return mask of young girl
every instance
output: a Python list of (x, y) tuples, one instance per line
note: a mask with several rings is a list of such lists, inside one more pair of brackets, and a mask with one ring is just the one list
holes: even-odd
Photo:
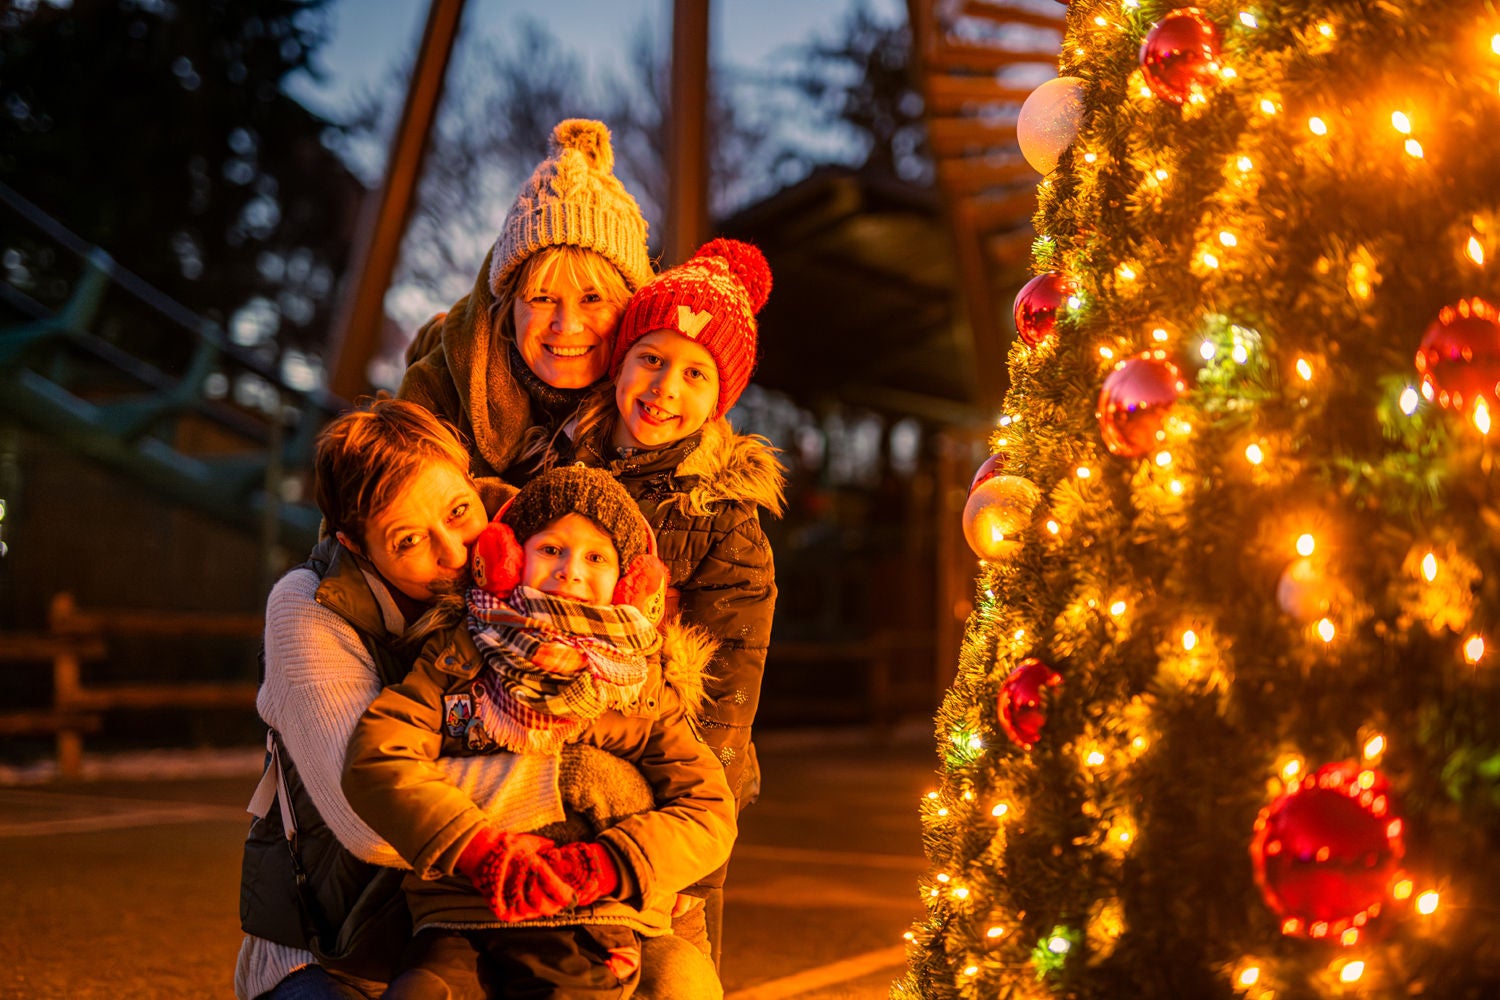
[[(756, 799), (759, 791), (759, 772), (751, 742), (776, 598), (772, 552), (758, 520), (760, 507), (779, 516), (783, 506), (783, 469), (764, 437), (737, 434), (723, 417), (746, 387), (755, 362), (757, 333), (755, 316), (768, 297), (772, 276), (758, 249), (736, 240), (718, 239), (703, 246), (693, 258), (645, 283), (630, 300), (621, 319), (610, 370), (614, 382), (591, 397), (573, 428), (572, 455), (556, 455), (609, 469), (637, 502), (656, 534), (660, 556), (669, 573), (682, 623), (704, 627), (721, 645), (708, 671), (704, 734), (724, 768), (739, 809)], [(718, 952), (715, 915), (723, 873), (694, 892), (709, 897), (709, 936)]]

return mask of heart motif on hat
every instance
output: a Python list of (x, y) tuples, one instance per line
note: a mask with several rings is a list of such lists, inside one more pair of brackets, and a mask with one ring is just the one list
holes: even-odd
[(687, 305), (679, 305), (677, 324), (681, 333), (691, 339), (696, 339), (698, 334), (712, 318), (712, 314), (708, 309), (695, 312)]

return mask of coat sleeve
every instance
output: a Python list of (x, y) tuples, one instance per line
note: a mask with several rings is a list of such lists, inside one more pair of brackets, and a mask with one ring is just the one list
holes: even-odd
[(604, 748), (635, 763), (651, 787), (658, 808), (630, 816), (600, 833), (598, 839), (608, 844), (625, 861), (641, 899), (633, 901), (642, 909), (669, 909), (674, 895), (727, 862), (737, 834), (735, 802), (722, 770), (710, 749), (694, 733), (679, 698), (663, 695), (663, 710), (647, 727), (643, 738), (636, 747), (616, 746)]
[(318, 578), (312, 570), (297, 569), (284, 576), (272, 590), (267, 605), (265, 640), (265, 677), (256, 700), (261, 717), (279, 733), (321, 818), (344, 847), (364, 861), (390, 866), (403, 866), (400, 858), (387, 842), (356, 814), (339, 787), (347, 742), (362, 713), (381, 689), (374, 661), (355, 630), (340, 616), (314, 601)]
[(730, 788), (743, 806), (754, 790), (746, 786), (751, 728), (758, 707), (776, 597), (773, 555), (753, 505), (744, 502), (733, 508), (734, 517), (716, 517), (712, 542), (691, 578), (678, 584), (682, 622), (706, 628), (721, 644), (706, 674), (707, 703), (702, 714), (705, 738), (724, 767)]
[(449, 783), (448, 775), (440, 761), (442, 697), (452, 676), (439, 670), (431, 657), (423, 657), (403, 681), (387, 687), (375, 698), (360, 719), (350, 739), (341, 787), (355, 811), (389, 842), (423, 879), (451, 873), (463, 848), (484, 823), (484, 815), (468, 793)]

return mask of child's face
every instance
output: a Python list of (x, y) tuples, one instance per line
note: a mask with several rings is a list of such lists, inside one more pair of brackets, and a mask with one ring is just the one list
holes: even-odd
[(712, 356), (702, 345), (675, 331), (663, 330), (646, 334), (630, 346), (616, 380), (616, 401), (620, 415), (613, 442), (617, 447), (653, 448), (679, 440), (699, 430), (715, 409), (719, 394), (719, 374)]
[(523, 359), (537, 376), (553, 387), (567, 389), (584, 388), (601, 379), (607, 371), (622, 307), (620, 302), (607, 300), (605, 290), (597, 287), (582, 270), (559, 262), (550, 267), (544, 265), (519, 293), (513, 307), (516, 342)]
[(369, 517), (363, 539), (356, 541), (340, 535), (341, 543), (369, 559), (387, 581), (411, 599), (427, 603), (444, 593), (460, 592), (467, 579), (469, 548), (487, 524), (487, 516), (478, 493), (465, 471), (447, 462), (436, 462), (399, 492), (387, 506)]
[(595, 605), (610, 604), (620, 573), (619, 558), (612, 539), (591, 520), (575, 512), (558, 519), (525, 540), (521, 583), (547, 594)]

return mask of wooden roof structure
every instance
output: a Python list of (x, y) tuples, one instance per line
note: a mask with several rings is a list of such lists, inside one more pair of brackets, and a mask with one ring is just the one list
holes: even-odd
[(972, 343), (972, 363), (985, 377), (978, 380), (976, 402), (992, 408), (1000, 406), (1006, 386), (1005, 356), (1014, 332), (1010, 312), (1015, 292), (1027, 280), (1038, 175), (1021, 156), (1015, 135), (1019, 109), (1036, 85), (1055, 74), (1067, 5), (1053, 0), (908, 0), (916, 67), (920, 76), (937, 176), (953, 235), (953, 250)]

